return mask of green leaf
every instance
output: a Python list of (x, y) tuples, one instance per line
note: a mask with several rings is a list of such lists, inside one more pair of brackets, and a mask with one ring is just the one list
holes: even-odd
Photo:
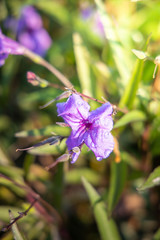
[(51, 135), (52, 132), (57, 135), (66, 136), (68, 136), (70, 132), (70, 129), (67, 127), (63, 127), (56, 125), (51, 125), (40, 129), (35, 129), (26, 131), (22, 131), (15, 134), (16, 137), (20, 137), (35, 136), (47, 136)]
[(116, 205), (117, 204), (122, 192), (123, 191), (126, 180), (127, 174), (127, 167), (126, 163), (122, 161), (118, 163), (117, 164), (114, 160), (111, 165), (111, 174), (110, 185), (108, 195), (108, 211), (109, 215), (110, 215)]
[(86, 191), (89, 197), (93, 210), (96, 222), (97, 222), (98, 227), (101, 237), (102, 240), (119, 240), (120, 238), (117, 228), (114, 221), (113, 220), (108, 218), (104, 202), (102, 200), (101, 202), (101, 197), (99, 195), (89, 182), (83, 177), (82, 176), (82, 181)]
[(153, 237), (153, 240), (159, 240), (160, 238), (160, 227), (156, 232)]
[(138, 50), (134, 49), (132, 49), (132, 51), (137, 57), (138, 58), (142, 60), (145, 60), (143, 59), (147, 58), (147, 56), (145, 52), (143, 51)]
[(91, 76), (89, 62), (89, 54), (87, 50), (84, 45), (83, 41), (81, 37), (78, 33), (74, 33), (73, 36), (74, 50), (76, 61), (78, 74), (81, 86), (82, 92), (83, 92), (92, 96), (92, 95)]
[(57, 155), (61, 154), (65, 151), (66, 145), (65, 141), (67, 140), (65, 139), (58, 145), (45, 145), (38, 147), (32, 149), (28, 151), (30, 154), (37, 155)]
[(151, 173), (147, 179), (143, 184), (143, 185), (138, 188), (137, 190), (140, 191), (146, 190), (153, 187), (160, 185), (160, 166), (156, 168), (155, 168), (153, 172)]
[(71, 170), (66, 173), (65, 178), (66, 182), (70, 184), (76, 184), (81, 182), (81, 177), (83, 176), (90, 182), (95, 185), (98, 185), (100, 181), (100, 177), (97, 173), (97, 172), (91, 169), (87, 168), (77, 168), (72, 170)]
[(47, 1), (40, 0), (36, 1), (32, 0), (28, 0), (28, 4), (35, 4), (36, 7), (37, 5), (37, 7), (51, 16), (52, 16), (56, 19), (57, 19), (59, 23), (64, 24), (68, 22), (69, 20), (69, 11), (67, 11), (67, 9), (61, 4), (56, 1), (46, 0)]
[(17, 149), (16, 151), (26, 151), (31, 150), (35, 148), (45, 146), (43, 145), (49, 144), (51, 146), (55, 145), (59, 145), (61, 140), (63, 139), (59, 136), (53, 136), (51, 137), (50, 137), (38, 143), (33, 145), (33, 146), (30, 147)]
[(117, 30), (114, 25), (111, 18), (110, 17), (107, 12), (106, 7), (105, 8), (101, 0), (95, 0), (96, 5), (97, 5), (101, 20), (104, 27), (104, 29), (105, 35), (107, 39), (111, 49), (113, 53), (113, 57), (120, 75), (122, 80), (123, 80), (123, 83), (127, 81), (124, 80), (128, 80), (130, 74), (129, 67), (128, 69), (129, 64), (128, 63), (130, 62), (124, 47), (120, 41)]
[(130, 79), (127, 85), (120, 101), (119, 107), (123, 108), (124, 107), (126, 106), (127, 107), (130, 109), (132, 108), (134, 100), (135, 99), (139, 84), (140, 81), (142, 77), (142, 74), (144, 65), (144, 61), (142, 60), (137, 59), (136, 63), (134, 68)]
[[(133, 70), (132, 74), (126, 87), (124, 93), (121, 98), (119, 106), (121, 108), (125, 107), (125, 106), (129, 108), (130, 109), (132, 108), (136, 95), (142, 76), (144, 65), (144, 60), (137, 59), (136, 63)], [(150, 39), (150, 36), (149, 36), (142, 50), (145, 52)]]
[(119, 120), (115, 123), (114, 128), (116, 128), (124, 126), (127, 124), (137, 121), (144, 121), (148, 118), (147, 117), (144, 112), (137, 110), (133, 110), (131, 111), (123, 116), (124, 117), (119, 118), (121, 119)]

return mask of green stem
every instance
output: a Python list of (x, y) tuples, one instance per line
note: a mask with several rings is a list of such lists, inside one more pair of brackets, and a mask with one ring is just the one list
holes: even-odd
[(64, 86), (70, 89), (74, 89), (73, 86), (69, 80), (54, 67), (44, 59), (38, 55), (25, 48), (24, 51), (24, 55), (26, 56), (36, 63), (41, 65), (48, 69), (51, 72), (64, 84)]

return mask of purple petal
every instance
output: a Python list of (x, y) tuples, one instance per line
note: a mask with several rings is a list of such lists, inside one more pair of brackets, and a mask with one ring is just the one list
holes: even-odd
[(18, 37), (18, 41), (24, 46), (32, 51), (34, 51), (34, 50), (36, 47), (36, 42), (34, 41), (32, 36), (29, 32), (25, 31), (26, 32), (21, 32)]
[(2, 53), (9, 54), (13, 54), (17, 55), (22, 54), (24, 53), (24, 49), (23, 46), (22, 46), (17, 42), (9, 38), (2, 34), (1, 29), (0, 30), (0, 54), (4, 54)]
[(36, 11), (34, 7), (30, 6), (26, 6), (22, 9), (21, 14), (21, 15), (19, 19), (18, 26), (18, 32), (20, 32), (24, 30), (24, 28), (32, 30), (36, 30), (42, 28), (42, 20), (40, 16), (37, 11)]
[(8, 56), (8, 54), (2, 53), (4, 54), (0, 54), (0, 66), (4, 65), (5, 61), (5, 60)]
[(87, 102), (83, 100), (80, 96), (76, 94), (72, 94), (68, 99), (66, 103), (58, 103), (57, 106), (57, 110), (59, 115), (57, 116), (61, 116), (65, 121), (65, 122), (69, 124), (72, 129), (75, 129), (75, 127), (77, 128), (80, 123), (84, 120), (88, 118), (89, 112), (90, 107)]
[(112, 130), (113, 126), (113, 121), (111, 115), (113, 111), (111, 104), (108, 102), (102, 105), (102, 106), (91, 112), (89, 118), (88, 117), (90, 123), (92, 123), (92, 127), (94, 128), (98, 127), (103, 128), (107, 130), (108, 130), (108, 132)]
[(47, 50), (48, 50), (52, 43), (52, 41), (49, 35), (45, 29), (42, 28), (37, 31), (35, 31), (33, 35), (32, 34), (33, 38), (34, 42), (35, 40), (36, 48), (34, 49), (34, 53), (35, 52), (40, 55), (43, 56)]
[(90, 7), (85, 8), (81, 10), (81, 16), (83, 20), (86, 20), (91, 17), (94, 11), (92, 7), (88, 6)]
[(1, 28), (0, 30), (0, 65), (3, 65), (5, 60), (8, 56), (9, 54), (20, 55), (24, 53), (24, 47), (22, 46), (17, 42), (9, 38), (2, 34)]
[(71, 164), (72, 162), (72, 164), (75, 163), (78, 158), (80, 154), (80, 150), (78, 153), (73, 153), (72, 158)]
[(107, 130), (100, 128), (94, 128), (94, 129), (89, 131), (87, 135), (85, 135), (85, 139), (84, 141), (87, 146), (93, 151), (95, 155), (98, 159), (99, 160), (104, 159), (102, 158), (107, 158), (113, 150), (114, 148), (114, 141), (113, 137)]
[(75, 147), (79, 147), (81, 145), (85, 138), (86, 133), (85, 128), (83, 125), (82, 127), (81, 127), (76, 130), (72, 130), (71, 134), (68, 138), (66, 142), (68, 149), (68, 150), (72, 150)]

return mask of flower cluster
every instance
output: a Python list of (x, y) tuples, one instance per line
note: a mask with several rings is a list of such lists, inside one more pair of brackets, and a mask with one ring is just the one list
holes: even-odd
[(22, 11), (20, 17), (18, 21), (17, 32), (17, 40), (23, 45), (32, 51), (42, 56), (43, 56), (48, 49), (51, 45), (52, 42), (50, 37), (47, 32), (43, 27), (43, 25), (42, 20), (40, 16), (34, 8), (35, 7), (29, 6), (27, 6), (22, 9)]
[(61, 116), (67, 124), (71, 127), (72, 131), (66, 142), (68, 150), (72, 152), (72, 164), (76, 161), (81, 151), (73, 151), (73, 149), (77, 147), (80, 148), (85, 143), (94, 153), (98, 161), (108, 157), (113, 150), (114, 146), (114, 141), (113, 137), (110, 132), (112, 130), (113, 126), (112, 114), (113, 110), (111, 104), (108, 102), (104, 104), (100, 107), (93, 111), (89, 112), (90, 108), (89, 104), (85, 101), (77, 94), (73, 94), (68, 98), (67, 102), (62, 103), (58, 103), (57, 106), (58, 116)]

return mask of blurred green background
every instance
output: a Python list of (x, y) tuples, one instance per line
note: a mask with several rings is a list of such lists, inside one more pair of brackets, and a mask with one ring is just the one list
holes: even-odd
[[(12, 31), (5, 27), (5, 22), (8, 17), (18, 18), (22, 7), (26, 5), (33, 5), (42, 17), (44, 26), (53, 40), (53, 44), (45, 55), (45, 59), (67, 77), (78, 91), (98, 99), (104, 98), (123, 109), (128, 110), (126, 114), (119, 112), (114, 116), (115, 127), (112, 132), (116, 141), (114, 153), (107, 159), (98, 162), (93, 153), (84, 147), (80, 156), (76, 163), (72, 165), (68, 162), (58, 164), (55, 168), (48, 172), (44, 169), (66, 151), (65, 140), (58, 146), (48, 146), (37, 148), (29, 152), (16, 152), (17, 148), (28, 147), (52, 135), (51, 131), (60, 135), (69, 134), (69, 130), (56, 125), (56, 121), (62, 121), (57, 115), (55, 103), (42, 110), (38, 108), (59, 95), (63, 90), (49, 87), (44, 88), (31, 86), (27, 81), (26, 76), (27, 71), (31, 71), (52, 83), (61, 84), (47, 69), (22, 56), (9, 56), (4, 66), (0, 68), (0, 226), (3, 227), (9, 224), (10, 219), (8, 211), (10, 209), (15, 217), (21, 212), (26, 210), (37, 195), (41, 197), (27, 215), (17, 222), (18, 230), (1, 231), (0, 237), (7, 240), (14, 239), (33, 239), (96, 240), (100, 239), (107, 240), (141, 240), (160, 239), (159, 225), (160, 221), (160, 169), (159, 165), (160, 161), (160, 99), (159, 95), (160, 87), (159, 56), (160, 46), (160, 23), (159, 19), (160, 1), (145, 1), (115, 0), (101, 1), (45, 0), (16, 1), (0, 0), (0, 23), (4, 34), (14, 39), (16, 38)], [(91, 14), (88, 18), (84, 18), (83, 11), (91, 7)], [(93, 101), (89, 101), (92, 110), (101, 105)], [(152, 75), (157, 65), (155, 76)]]

